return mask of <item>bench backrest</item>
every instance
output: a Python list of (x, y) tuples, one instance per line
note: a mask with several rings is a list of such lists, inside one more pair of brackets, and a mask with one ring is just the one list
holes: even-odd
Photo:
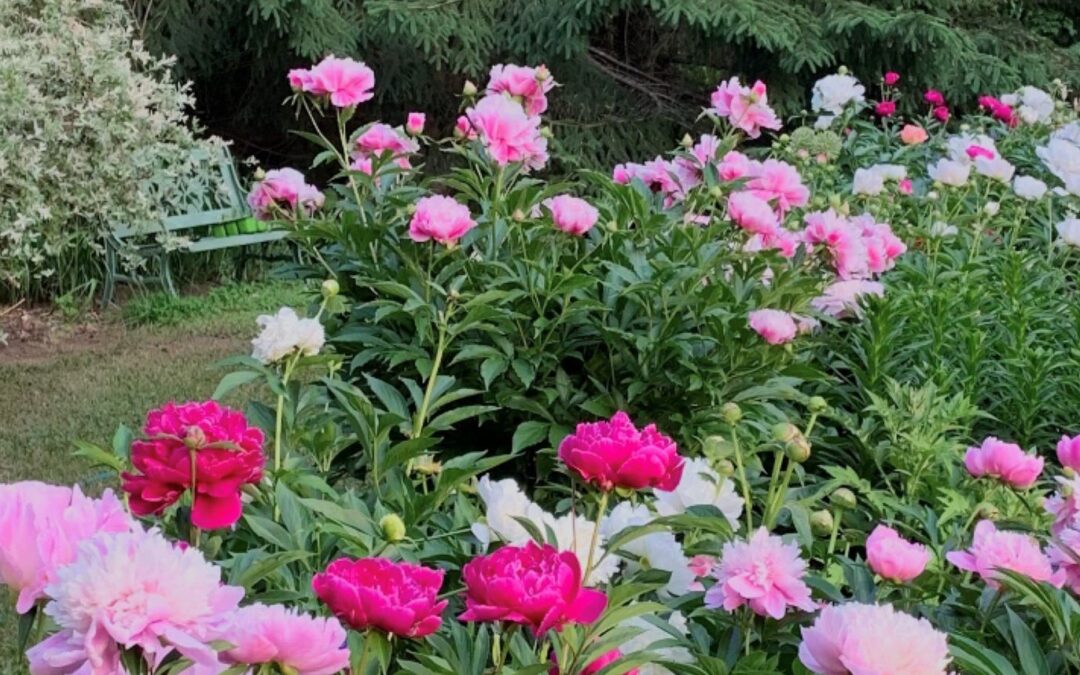
[(173, 212), (157, 223), (147, 224), (117, 223), (113, 228), (112, 234), (119, 239), (135, 236), (203, 227), (239, 220), (251, 215), (231, 154), (226, 146), (216, 146), (210, 150), (200, 147), (193, 150), (190, 155), (191, 163), (205, 166), (205, 174), (213, 179), (210, 185), (200, 181), (170, 185), (169, 189), (179, 193), (173, 200), (174, 204)]

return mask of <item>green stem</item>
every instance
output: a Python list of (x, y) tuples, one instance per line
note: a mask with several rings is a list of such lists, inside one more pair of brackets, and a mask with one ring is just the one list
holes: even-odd
[(747, 529), (747, 536), (749, 537), (753, 530), (752, 513), (752, 505), (749, 485), (746, 474), (745, 467), (739, 442), (737, 433), (733, 429), (732, 438), (736, 467), (744, 502), (744, 509), (746, 517)]
[(599, 529), (599, 525), (605, 513), (609, 496), (609, 492), (605, 491), (601, 493), (598, 513), (592, 533), (588, 555), (582, 578), (582, 583), (586, 585), (592, 568), (593, 562), (598, 543)]
[(423, 429), (438, 375), (446, 347), (446, 326), (444, 322), (439, 328), (438, 341), (434, 358), (421, 405), (414, 420), (412, 438), (420, 438)]
[[(282, 390), (277, 399), (275, 422), (274, 451), (274, 480), (275, 488), (282, 468), (282, 452), (283, 418), (285, 399), (285, 395), (287, 391), (287, 386), (293, 370), (300, 356), (299, 352), (287, 362), (282, 378), (281, 386)], [(280, 510), (275, 498), (274, 515), (275, 523), (280, 519)]]
[(774, 499), (767, 506), (768, 510), (768, 514), (765, 526), (768, 531), (772, 529), (779, 514), (779, 510), (783, 504), (794, 470), (795, 462), (789, 459), (779, 488), (776, 492)]
[(778, 482), (784, 458), (784, 452), (778, 449), (774, 454), (774, 463), (770, 478), (768, 490), (766, 498), (766, 505), (763, 524), (768, 530), (770, 527), (769, 523), (771, 516), (772, 505), (778, 488)]
[(834, 553), (843, 513), (841, 509), (836, 506), (833, 510), (833, 526), (828, 547), (827, 556), (831, 557)]
[(367, 666), (370, 654), (370, 631), (364, 631), (364, 644), (361, 653), (360, 659), (356, 671), (356, 675), (366, 675)]

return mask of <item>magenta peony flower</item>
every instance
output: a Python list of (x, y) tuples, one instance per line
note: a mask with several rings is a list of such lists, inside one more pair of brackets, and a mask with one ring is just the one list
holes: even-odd
[(905, 540), (892, 528), (879, 524), (872, 532), (866, 542), (867, 561), (871, 569), (883, 578), (899, 583), (905, 583), (914, 579), (923, 572), (930, 558), (930, 553), (925, 546)]
[(497, 165), (502, 166), (512, 163), (522, 163), (526, 169), (541, 169), (548, 160), (547, 141), (540, 132), (540, 117), (529, 117), (520, 104), (503, 95), (493, 94), (482, 98), (475, 106), (468, 109), (464, 118), (466, 136), (470, 138), (474, 134), (481, 140), (491, 158)]
[(805, 206), (809, 201), (810, 193), (808, 188), (802, 184), (800, 175), (795, 167), (782, 161), (770, 159), (753, 165), (752, 177), (746, 184), (747, 189), (756, 196), (767, 201), (775, 201), (777, 210), (782, 214), (795, 207)]
[[(578, 671), (579, 675), (595, 675), (601, 671), (607, 666), (621, 658), (623, 655), (619, 649), (614, 649), (600, 656), (587, 665), (582, 669)], [(550, 658), (554, 665), (549, 670), (547, 675), (560, 675), (561, 672), (557, 663), (557, 655), (553, 649)], [(625, 671), (625, 675), (639, 675), (641, 671), (635, 667)]]
[(410, 112), (407, 117), (406, 128), (407, 133), (413, 136), (417, 136), (423, 133), (426, 123), (426, 114), (419, 112)]
[(787, 343), (794, 339), (798, 332), (798, 327), (791, 313), (773, 309), (761, 309), (750, 312), (748, 322), (751, 328), (756, 332), (770, 345), (777, 345)]
[(352, 157), (359, 162), (354, 163), (353, 167), (366, 173), (371, 174), (372, 159), (391, 160), (397, 166), (402, 169), (412, 168), (408, 156), (420, 150), (416, 141), (400, 134), (393, 128), (386, 124), (378, 123), (372, 125), (356, 139), (356, 148)]
[(556, 85), (545, 65), (536, 68), (513, 65), (498, 64), (491, 69), (486, 90), (488, 94), (508, 94), (519, 102), (529, 116), (536, 116), (546, 112), (548, 105), (546, 94)]
[(968, 472), (975, 478), (991, 477), (1018, 489), (1025, 489), (1034, 485), (1043, 470), (1044, 460), (1034, 454), (1026, 454), (1018, 445), (1001, 441), (994, 437), (987, 437), (980, 447), (969, 447), (964, 458), (964, 463)]
[(0, 486), (0, 582), (18, 593), (16, 612), (28, 612), (44, 595), (45, 586), (55, 580), (57, 568), (73, 562), (80, 542), (99, 532), (122, 532), (130, 530), (134, 524), (111, 490), (106, 490), (100, 500), (85, 497), (79, 487), (70, 488), (29, 481)]
[(776, 130), (781, 128), (781, 122), (772, 109), (768, 106), (766, 86), (762, 81), (756, 81), (752, 87), (743, 87), (736, 76), (727, 81), (723, 82), (711, 96), (712, 109), (719, 117), (725, 117), (733, 128), (741, 129), (751, 138), (759, 138), (762, 128)]
[(673, 491), (681, 480), (684, 461), (678, 454), (675, 442), (657, 430), (652, 423), (639, 431), (625, 412), (619, 411), (608, 421), (578, 424), (574, 433), (564, 438), (559, 448), (559, 458), (587, 482), (597, 485), (601, 490), (610, 491), (617, 487), (636, 490), (651, 488)]
[(894, 71), (890, 71), (885, 73), (883, 77), (883, 81), (886, 86), (894, 86), (898, 84), (901, 78), (900, 74)]
[(599, 216), (597, 209), (584, 200), (570, 195), (563, 194), (543, 201), (543, 205), (550, 211), (555, 228), (570, 234), (583, 235), (589, 231), (595, 224)]
[(946, 636), (935, 629), (927, 620), (896, 611), (892, 606), (847, 603), (825, 607), (812, 625), (802, 629), (802, 642), (799, 648), (799, 659), (807, 669), (821, 675), (945, 675), (950, 661)]
[(1057, 445), (1057, 457), (1061, 465), (1072, 469), (1076, 471), (1080, 471), (1080, 435), (1073, 437), (1063, 435)]
[(890, 117), (896, 113), (896, 105), (895, 101), (881, 101), (876, 104), (874, 109), (876, 114), (881, 117)]
[(727, 181), (731, 181), (746, 177), (750, 175), (753, 167), (751, 160), (745, 155), (737, 151), (729, 151), (723, 157), (718, 167), (718, 174), (721, 180)]
[(309, 71), (293, 70), (289, 72), (289, 81), (294, 89), (310, 93), (316, 96), (329, 96), (330, 101), (334, 106), (342, 108), (352, 107), (373, 97), (373, 90), (375, 83), (374, 71), (363, 63), (347, 58), (340, 58), (330, 55)]
[(812, 612), (817, 608), (810, 595), (810, 588), (802, 581), (807, 567), (796, 544), (785, 544), (781, 538), (770, 534), (763, 528), (759, 528), (747, 541), (737, 540), (724, 543), (720, 562), (713, 573), (717, 581), (705, 594), (705, 607), (731, 612), (746, 604), (758, 615), (781, 619), (789, 606)]
[(576, 554), (571, 551), (560, 552), (554, 547), (529, 541), (523, 546), (505, 546), (488, 555), (475, 557), (462, 568), (462, 578), (466, 587), (466, 611), (458, 618), (462, 621), (490, 622), (499, 621), (527, 625), (538, 638), (552, 628), (558, 630), (567, 623), (587, 624), (597, 620), (606, 608), (607, 598), (602, 592), (582, 587), (582, 571)]
[(750, 233), (764, 235), (774, 235), (778, 233), (779, 227), (779, 219), (769, 203), (750, 192), (735, 192), (729, 196), (727, 204), (727, 212), (729, 217), (740, 227)]
[(831, 283), (824, 291), (822, 295), (811, 300), (811, 307), (824, 314), (837, 318), (861, 318), (863, 313), (861, 299), (866, 296), (884, 297), (884, 287), (880, 282), (861, 280), (844, 280)]
[(271, 220), (275, 215), (275, 209), (288, 212), (300, 210), (309, 215), (322, 206), (325, 200), (324, 195), (313, 186), (306, 183), (304, 175), (295, 169), (286, 168), (268, 171), (263, 179), (253, 185), (247, 199), (249, 205), (256, 217), (262, 220)]
[(899, 192), (905, 195), (911, 195), (914, 191), (914, 186), (912, 180), (907, 178), (903, 178), (897, 184)]
[(994, 150), (975, 144), (970, 144), (965, 150), (966, 155), (973, 160), (981, 157), (992, 160), (997, 156)]
[(243, 588), (222, 585), (220, 569), (206, 561), (198, 549), (178, 547), (155, 531), (136, 530), (122, 533), (102, 533), (80, 543), (75, 561), (57, 570), (55, 580), (44, 589), (51, 599), (45, 610), (61, 630), (26, 652), (34, 675), (62, 673), (121, 673), (120, 652), (138, 647), (148, 663), (155, 666), (175, 652), (194, 663), (194, 672), (221, 672), (226, 668), (209, 642), (221, 639), (243, 593)]
[(442, 625), (441, 613), (449, 603), (437, 599), (445, 571), (403, 562), (396, 563), (386, 559), (377, 558), (341, 559), (332, 562), (325, 571), (314, 576), (312, 586), (315, 593), (339, 619), (356, 630), (378, 629), (397, 636), (407, 638), (421, 638), (435, 632)]
[(280, 605), (254, 604), (237, 610), (233, 615), (229, 627), (222, 639), (234, 646), (223, 654), (226, 663), (248, 665), (275, 664), (297, 675), (335, 675), (349, 666), (349, 651), (345, 644), (348, 635), (336, 618), (329, 619), (302, 614)]
[(1039, 582), (1046, 582), (1057, 587), (1061, 586), (1065, 578), (1064, 572), (1053, 572), (1050, 561), (1040, 548), (1034, 537), (1017, 532), (999, 531), (991, 520), (982, 520), (976, 526), (971, 548), (965, 551), (953, 551), (946, 554), (946, 559), (960, 569), (978, 574), (989, 587), (997, 589), (1001, 586), (996, 579), (998, 569), (1011, 570)]
[(240, 489), (245, 484), (255, 484), (261, 480), (264, 462), (262, 430), (249, 426), (243, 414), (220, 405), (215, 400), (200, 403), (191, 402), (180, 405), (170, 403), (149, 413), (143, 430), (145, 438), (134, 442), (131, 448), (131, 461), (137, 473), (122, 473), (122, 488), (128, 493), (130, 508), (137, 515), (156, 515), (178, 501), (185, 492), (192, 489), (191, 455), (195, 457), (195, 495), (191, 516), (192, 524), (203, 529), (228, 528), (240, 518), (242, 511)]
[(940, 91), (933, 89), (929, 89), (924, 94), (924, 100), (932, 106), (936, 107), (945, 106), (945, 99), (943, 95)]
[(431, 239), (448, 246), (456, 245), (457, 241), (477, 225), (471, 217), (468, 207), (447, 196), (434, 195), (420, 199), (416, 204), (416, 210), (410, 222), (409, 237), (416, 242), (424, 242)]
[(941, 105), (943, 106), (938, 106), (933, 109), (932, 113), (935, 118), (942, 123), (947, 123), (950, 118), (950, 112), (947, 106)]

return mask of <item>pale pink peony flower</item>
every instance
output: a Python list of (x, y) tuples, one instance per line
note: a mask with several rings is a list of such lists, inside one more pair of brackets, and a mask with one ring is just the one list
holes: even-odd
[(930, 553), (925, 546), (905, 540), (892, 528), (879, 524), (872, 532), (866, 542), (867, 562), (872, 570), (882, 577), (898, 583), (905, 583), (914, 579), (923, 572), (930, 558)]
[(498, 64), (491, 69), (487, 89), (487, 94), (497, 94), (506, 93), (518, 100), (522, 105), (529, 116), (536, 116), (546, 112), (548, 105), (546, 95), (556, 84), (546, 67), (540, 66), (536, 68), (507, 64)]
[(805, 206), (809, 201), (810, 191), (802, 182), (798, 171), (794, 166), (782, 161), (770, 159), (760, 163), (755, 163), (752, 167), (751, 178), (745, 187), (756, 196), (767, 201), (775, 201), (777, 210), (782, 214), (795, 207)]
[(793, 340), (798, 333), (798, 327), (791, 313), (773, 309), (761, 309), (750, 312), (748, 322), (751, 328), (756, 332), (770, 345), (784, 344)]
[(222, 639), (234, 646), (223, 654), (226, 663), (249, 665), (276, 664), (297, 675), (335, 675), (349, 666), (349, 651), (345, 644), (348, 635), (336, 618), (315, 617), (278, 605), (256, 604), (239, 609), (233, 614), (230, 626)]
[(743, 130), (750, 138), (759, 138), (762, 129), (778, 130), (782, 127), (781, 122), (773, 110), (768, 106), (766, 84), (757, 80), (752, 87), (743, 87), (737, 77), (733, 77), (729, 80), (721, 84), (711, 96), (712, 110), (719, 116), (727, 118), (732, 127)]
[(770, 235), (775, 235), (779, 228), (779, 219), (769, 203), (749, 192), (737, 192), (731, 194), (728, 199), (727, 208), (728, 216), (740, 227), (751, 234)]
[(1063, 578), (1063, 583), (1075, 593), (1080, 593), (1080, 529), (1074, 521), (1070, 526), (1058, 532), (1047, 549), (1047, 556), (1053, 566)]
[(60, 673), (120, 673), (120, 652), (138, 647), (149, 665), (156, 666), (174, 652), (193, 662), (195, 672), (217, 673), (226, 669), (210, 642), (221, 638), (244, 592), (242, 588), (222, 585), (220, 569), (208, 562), (196, 548), (178, 547), (155, 531), (138, 530), (122, 533), (103, 533), (80, 543), (75, 561), (57, 570), (55, 579), (45, 590), (51, 599), (44, 611), (58, 624), (60, 631), (27, 651), (33, 675)]
[(553, 222), (556, 228), (570, 234), (583, 235), (589, 231), (595, 224), (599, 216), (597, 209), (584, 200), (573, 196), (564, 194), (544, 200), (543, 204), (551, 214)]
[(608, 421), (578, 424), (574, 432), (562, 441), (559, 448), (559, 458), (585, 481), (596, 485), (606, 492), (618, 487), (635, 490), (651, 487), (671, 491), (677, 487), (682, 477), (684, 461), (678, 454), (675, 442), (651, 424), (638, 430), (625, 412), (619, 411)]
[(928, 133), (920, 126), (912, 124), (907, 124), (901, 129), (900, 136), (902, 143), (909, 145), (917, 145), (925, 142), (928, 138)]
[(1001, 441), (994, 437), (987, 437), (980, 447), (969, 447), (964, 458), (965, 467), (974, 478), (988, 477), (995, 478), (1017, 489), (1025, 489), (1031, 487), (1038, 479), (1044, 467), (1044, 459), (1034, 454), (1026, 454), (1018, 445)]
[(863, 314), (861, 299), (865, 296), (884, 297), (884, 287), (880, 282), (861, 280), (842, 280), (833, 283), (826, 287), (822, 295), (811, 300), (811, 307), (824, 314), (837, 318), (861, 318)]
[(820, 675), (946, 675), (950, 659), (946, 635), (936, 630), (929, 621), (896, 611), (891, 605), (847, 604), (826, 606), (812, 625), (802, 629), (802, 642), (799, 648), (799, 659), (806, 668)]
[(832, 209), (810, 213), (805, 216), (806, 227), (803, 233), (804, 240), (809, 244), (824, 244), (831, 256), (834, 267), (839, 277), (844, 280), (864, 277), (869, 274), (869, 261), (861, 227), (854, 224), (838, 214)]
[(414, 139), (401, 135), (398, 131), (386, 124), (378, 123), (372, 125), (356, 138), (356, 147), (353, 154), (355, 162), (352, 168), (371, 174), (372, 160), (377, 159), (391, 161), (402, 170), (411, 168), (409, 156), (419, 150), (419, 145)]
[(1035, 538), (1027, 534), (998, 530), (992, 521), (982, 520), (976, 526), (971, 547), (965, 551), (953, 551), (946, 554), (947, 560), (960, 569), (978, 574), (989, 587), (996, 589), (1001, 587), (996, 578), (999, 569), (1009, 570), (1026, 576), (1037, 582), (1046, 582), (1059, 588), (1065, 580), (1065, 572), (1053, 572), (1049, 558), (1043, 553)]
[(1080, 521), (1080, 476), (1073, 477), (1057, 476), (1056, 480), (1060, 486), (1059, 490), (1045, 500), (1044, 508), (1054, 519), (1051, 528), (1052, 534), (1057, 535)]
[(432, 239), (447, 246), (455, 245), (461, 237), (478, 225), (471, 217), (468, 207), (447, 196), (433, 195), (420, 199), (416, 204), (416, 210), (410, 222), (409, 236), (413, 241), (424, 242)]
[(484, 145), (493, 161), (501, 167), (511, 163), (522, 163), (526, 169), (541, 169), (548, 160), (547, 140), (540, 132), (540, 117), (529, 116), (520, 104), (508, 97), (498, 94), (493, 94), (485, 97), (465, 112), (466, 136), (475, 133)]
[(268, 171), (263, 179), (253, 185), (247, 199), (249, 205), (256, 217), (263, 220), (273, 219), (276, 209), (287, 212), (302, 210), (309, 215), (323, 205), (325, 199), (324, 195), (312, 185), (307, 184), (303, 174), (293, 168), (286, 168)]
[(18, 594), (16, 612), (23, 613), (29, 611), (37, 601), (43, 598), (46, 585), (54, 581), (57, 569), (74, 560), (80, 542), (99, 532), (124, 532), (133, 528), (133, 522), (111, 490), (106, 490), (100, 500), (85, 497), (79, 487), (70, 488), (29, 481), (0, 486), (0, 581)]
[(799, 547), (795, 544), (785, 544), (781, 538), (770, 534), (764, 528), (760, 528), (746, 541), (738, 540), (725, 543), (720, 562), (713, 573), (718, 582), (705, 594), (705, 605), (710, 608), (722, 608), (729, 613), (746, 604), (758, 615), (781, 619), (790, 607), (813, 612), (817, 607), (810, 595), (810, 590), (803, 580), (806, 570), (806, 563), (800, 556)]
[[(718, 560), (716, 556), (704, 554), (698, 554), (689, 559), (688, 570), (694, 575), (695, 579), (710, 577), (717, 564)], [(689, 591), (705, 591), (704, 585), (699, 581), (696, 580), (689, 585)]]
[(749, 158), (741, 152), (735, 151), (730, 151), (723, 156), (718, 168), (718, 174), (721, 180), (727, 181), (731, 181), (746, 177), (750, 175), (753, 168), (753, 164)]
[(1063, 467), (1067, 467), (1080, 472), (1080, 435), (1073, 437), (1063, 435), (1059, 441), (1056, 448), (1058, 460)]
[(880, 274), (894, 267), (896, 259), (901, 255), (906, 252), (907, 248), (903, 241), (896, 237), (889, 224), (877, 223), (872, 215), (865, 214), (851, 219), (851, 225), (860, 230), (864, 248), (866, 252), (866, 260), (868, 271), (873, 274)]
[(375, 76), (373, 70), (363, 63), (347, 58), (340, 58), (330, 55), (309, 71), (290, 71), (289, 78), (295, 89), (298, 83), (300, 89), (317, 96), (329, 96), (331, 103), (337, 107), (347, 108), (371, 99), (374, 95)]
[(703, 134), (697, 143), (692, 147), (691, 152), (697, 163), (700, 168), (715, 163), (717, 153), (720, 148), (721, 142), (719, 138), (711, 134)]
[(425, 113), (419, 112), (410, 112), (407, 117), (406, 130), (410, 135), (415, 136), (422, 134), (426, 123), (426, 117)]

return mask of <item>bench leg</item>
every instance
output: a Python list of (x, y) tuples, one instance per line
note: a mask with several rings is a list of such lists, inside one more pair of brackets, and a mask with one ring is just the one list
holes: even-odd
[(173, 297), (179, 296), (177, 290), (174, 284), (171, 272), (168, 253), (163, 250), (159, 255), (159, 263), (160, 279), (162, 288)]
[(115, 248), (111, 242), (106, 242), (105, 259), (106, 275), (102, 290), (100, 305), (102, 309), (108, 308), (113, 300), (117, 281), (116, 277), (117, 273), (117, 254)]

